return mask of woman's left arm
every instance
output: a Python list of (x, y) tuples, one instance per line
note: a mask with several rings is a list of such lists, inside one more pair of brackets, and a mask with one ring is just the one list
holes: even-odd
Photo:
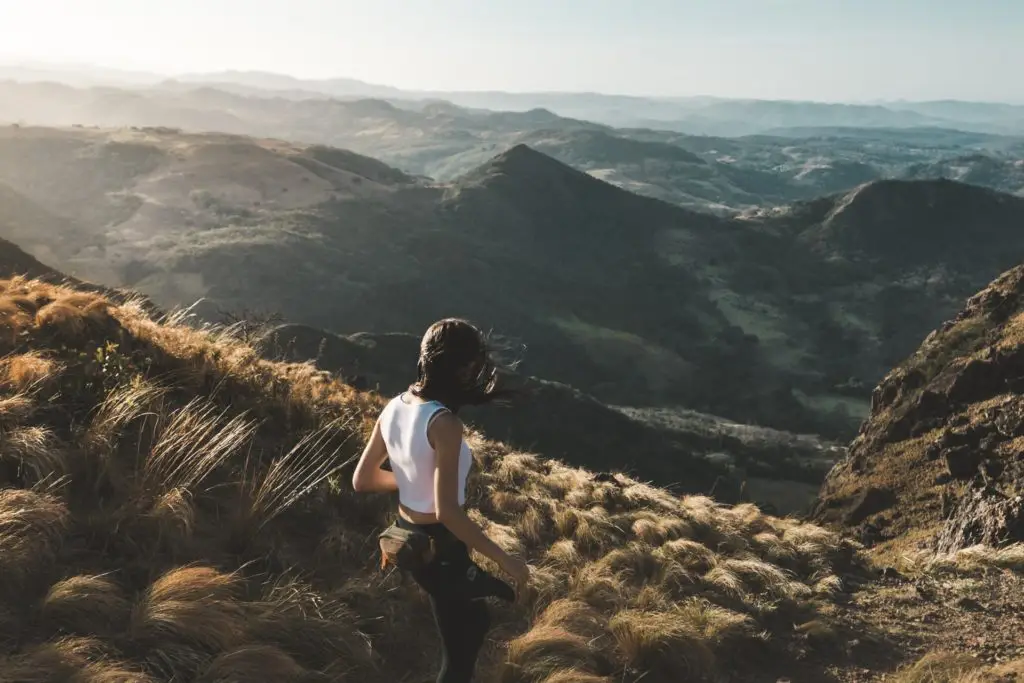
[(397, 490), (397, 483), (393, 472), (385, 470), (381, 468), (388, 455), (385, 443), (380, 431), (380, 424), (378, 420), (358, 462), (354, 472), (352, 481), (354, 490), (358, 492), (389, 492)]

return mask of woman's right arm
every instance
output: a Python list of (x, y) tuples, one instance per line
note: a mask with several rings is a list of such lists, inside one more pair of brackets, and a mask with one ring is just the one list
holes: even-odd
[(522, 588), (529, 576), (527, 565), (522, 560), (507, 553), (485, 535), (482, 529), (467, 514), (458, 501), (458, 491), (459, 481), (458, 472), (463, 432), (463, 424), (456, 415), (446, 412), (434, 419), (429, 428), (429, 434), (437, 455), (435, 478), (436, 513), (439, 521), (468, 546), (494, 561), (517, 583), (517, 588)]

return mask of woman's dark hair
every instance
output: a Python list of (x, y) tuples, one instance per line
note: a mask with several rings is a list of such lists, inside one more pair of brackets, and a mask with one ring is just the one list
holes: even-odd
[(492, 356), (492, 351), (481, 331), (467, 321), (457, 318), (446, 318), (432, 324), (422, 338), (418, 363), (418, 379), (410, 388), (411, 393), (423, 399), (439, 401), (454, 413), (466, 405), (479, 405), (510, 396), (513, 392), (508, 389), (498, 387), (498, 369)]

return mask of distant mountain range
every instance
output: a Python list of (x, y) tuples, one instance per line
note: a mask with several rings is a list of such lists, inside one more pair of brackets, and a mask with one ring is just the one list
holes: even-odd
[(767, 132), (783, 126), (912, 127), (923, 126), (947, 127), (973, 131), (1006, 134), (1024, 134), (1024, 105), (951, 101), (891, 102), (872, 104), (827, 103), (808, 101), (747, 100), (711, 97), (634, 97), (592, 93), (528, 93), (445, 91), (409, 91), (348, 79), (307, 80), (273, 73), (228, 71), (177, 76), (174, 80), (187, 83), (243, 86), (251, 91), (263, 90), (302, 96), (316, 94), (337, 97), (377, 97), (422, 100), (442, 100), (466, 107), (516, 111), (545, 108), (567, 117), (586, 119), (618, 127), (649, 127), (703, 135), (737, 136)]
[(245, 94), (208, 86), (179, 84), (145, 88), (72, 87), (55, 83), (6, 83), (0, 83), (0, 120), (23, 124), (175, 127), (190, 132), (215, 131), (342, 147), (376, 158), (408, 173), (450, 182), (516, 144), (526, 144), (591, 175), (631, 191), (702, 211), (727, 214), (849, 190), (860, 183), (887, 178), (929, 178), (950, 177), (1014, 193), (1021, 191), (1020, 163), (1024, 158), (1024, 138), (923, 127), (909, 129), (821, 127), (779, 129), (773, 134), (737, 138), (698, 136), (653, 129), (621, 129), (556, 114), (550, 110), (496, 111), (463, 108), (447, 102), (392, 99), (331, 99), (321, 95), (307, 99)]
[(618, 127), (647, 127), (701, 135), (737, 136), (770, 132), (777, 128), (837, 126), (854, 127), (940, 127), (999, 134), (1024, 134), (1024, 104), (947, 101), (860, 103), (828, 103), (808, 101), (749, 100), (712, 97), (641, 97), (594, 93), (529, 93), (407, 90), (345, 78), (313, 80), (257, 71), (231, 71), (169, 75), (92, 68), (37, 65), (25, 67), (0, 65), (0, 78), (24, 81), (50, 81), (81, 85), (172, 87), (176, 84), (209, 86), (242, 94), (259, 94), (304, 99), (326, 96), (345, 98), (381, 98), (427, 102), (441, 100), (464, 107), (516, 111), (544, 108), (566, 117), (584, 119)]

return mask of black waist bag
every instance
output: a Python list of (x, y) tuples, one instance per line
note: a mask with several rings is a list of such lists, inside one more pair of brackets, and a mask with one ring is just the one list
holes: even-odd
[(404, 529), (394, 524), (383, 532), (378, 537), (381, 554), (381, 571), (385, 570), (390, 565), (402, 571), (414, 571), (423, 567), (431, 561), (435, 554), (434, 540), (427, 534), (421, 531)]

